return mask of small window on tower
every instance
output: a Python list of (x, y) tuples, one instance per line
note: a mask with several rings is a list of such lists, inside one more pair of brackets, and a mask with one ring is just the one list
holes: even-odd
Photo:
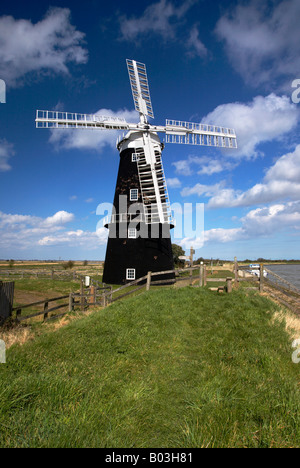
[(135, 269), (129, 268), (130, 269), (126, 269), (126, 279), (129, 280), (135, 280)]
[(132, 153), (132, 162), (137, 162), (138, 160), (138, 154), (136, 153)]
[(130, 201), (137, 201), (138, 199), (138, 189), (131, 189), (130, 192)]
[(136, 239), (136, 237), (137, 233), (136, 228), (129, 228), (128, 231), (128, 238), (131, 239)]

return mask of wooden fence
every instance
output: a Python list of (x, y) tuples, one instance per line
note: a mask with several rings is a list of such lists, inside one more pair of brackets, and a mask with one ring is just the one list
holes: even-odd
[[(188, 285), (195, 287), (201, 287), (206, 286), (212, 282), (221, 284), (217, 287), (210, 287), (220, 292), (224, 292), (231, 293), (234, 288), (238, 288), (240, 283), (244, 281), (255, 282), (261, 291), (263, 290), (264, 280), (263, 276), (243, 278), (239, 276), (239, 265), (235, 262), (233, 276), (224, 278), (213, 277), (209, 277), (206, 265), (195, 266), (188, 268), (157, 272), (148, 272), (148, 274), (140, 278), (114, 289), (110, 286), (103, 285), (97, 281), (91, 281), (91, 285), (88, 289), (84, 287), (84, 281), (81, 277), (81, 283), (80, 292), (71, 292), (70, 294), (54, 298), (47, 299), (33, 303), (15, 307), (12, 310), (17, 321), (22, 321), (39, 316), (43, 316), (44, 320), (47, 320), (60, 317), (75, 310), (78, 307), (82, 312), (93, 306), (98, 306), (105, 307), (112, 303), (135, 293), (139, 293), (144, 290), (148, 291), (152, 286), (165, 285), (171, 285), (183, 281)], [(41, 310), (27, 315), (23, 315), (23, 309), (36, 308), (41, 308)], [(164, 279), (156, 280), (156, 276), (169, 276), (174, 274), (174, 279)], [(62, 313), (53, 315), (53, 313), (61, 309), (66, 309)], [(61, 304), (56, 304), (51, 307), (52, 303), (59, 301), (65, 301)]]
[(13, 306), (14, 290), (14, 282), (1, 282), (0, 280), (0, 323), (4, 321), (10, 317), (12, 313)]
[[(72, 292), (67, 295), (52, 298), (24, 305), (17, 306), (12, 308), (13, 316), (17, 322), (20, 322), (40, 316), (43, 316), (44, 321), (58, 318), (63, 316), (75, 310), (75, 306), (79, 306), (81, 311), (85, 311), (88, 307), (96, 305), (102, 306), (103, 302), (103, 292), (107, 290), (111, 290), (111, 286), (106, 286), (100, 287), (92, 286), (87, 293), (85, 290), (83, 280), (81, 283), (81, 289), (80, 293), (74, 293)], [(42, 309), (36, 312), (32, 312), (27, 315), (23, 315), (23, 311), (30, 308)], [(50, 304), (59, 301), (65, 301), (61, 304), (55, 305), (52, 308)], [(64, 308), (64, 312), (57, 314), (52, 313)], [(98, 291), (104, 291), (101, 293)]]
[(293, 312), (298, 315), (300, 314), (300, 290), (294, 285), (288, 281), (284, 279), (270, 270), (266, 268), (268, 276), (265, 280), (265, 288), (268, 294), (272, 297), (277, 301), (289, 309)]

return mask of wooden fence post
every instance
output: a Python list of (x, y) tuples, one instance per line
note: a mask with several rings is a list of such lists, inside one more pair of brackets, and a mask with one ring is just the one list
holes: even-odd
[(204, 265), (204, 276), (203, 274), (204, 280), (204, 286), (208, 285), (207, 284), (207, 276), (206, 265)]
[(151, 271), (149, 271), (147, 275), (146, 291), (149, 291), (150, 290), (151, 280)]
[(90, 294), (89, 303), (91, 304), (96, 302), (95, 297), (95, 288), (96, 287), (92, 286), (90, 288)]
[(232, 279), (233, 278), (229, 277), (227, 278), (226, 279), (227, 293), (231, 293), (232, 291)]
[(264, 268), (263, 264), (260, 264), (260, 275), (259, 288), (260, 292), (263, 292), (263, 286), (264, 278), (263, 271), (264, 273)]
[(74, 302), (73, 304), (74, 300), (73, 302), (73, 296), (71, 292), (69, 295), (69, 312), (72, 312), (74, 307)]
[(4, 282), (0, 281), (0, 321), (3, 321), (9, 318), (12, 314), (14, 295), (14, 287), (15, 283), (13, 282)]
[(44, 315), (43, 317), (45, 321), (48, 317), (48, 307), (49, 303), (46, 301), (44, 304)]
[(106, 302), (105, 289), (102, 296), (102, 305), (105, 309), (106, 305)]
[(193, 270), (190, 270), (190, 282), (189, 280), (190, 285), (192, 285), (193, 279)]
[(83, 295), (84, 295), (84, 288), (83, 279), (81, 279), (80, 290), (80, 305), (81, 311), (84, 311), (84, 305), (85, 299)]
[(237, 257), (235, 257), (234, 266), (234, 274), (235, 276), (234, 287), (237, 288), (239, 287), (238, 274), (238, 268)]
[(202, 287), (203, 283), (203, 265), (200, 265), (199, 272), (199, 287)]

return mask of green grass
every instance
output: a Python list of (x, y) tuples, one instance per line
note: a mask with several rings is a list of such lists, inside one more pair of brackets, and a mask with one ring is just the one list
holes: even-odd
[(299, 366), (292, 363), (291, 340), (285, 330), (284, 324), (274, 319), (275, 305), (265, 298), (236, 291), (227, 295), (219, 295), (204, 288), (198, 289), (189, 288), (156, 290), (114, 304), (85, 318), (75, 319), (68, 325), (55, 332), (48, 332), (21, 346), (15, 345), (7, 351), (7, 364), (0, 366), (0, 447), (190, 447), (298, 447), (300, 443), (300, 423)]
[(80, 287), (80, 281), (69, 280), (58, 280), (33, 278), (15, 279), (15, 290), (24, 291), (36, 292), (45, 294), (45, 298), (49, 297), (49, 293), (55, 293), (63, 295), (67, 294), (72, 291), (73, 292), (78, 291)]

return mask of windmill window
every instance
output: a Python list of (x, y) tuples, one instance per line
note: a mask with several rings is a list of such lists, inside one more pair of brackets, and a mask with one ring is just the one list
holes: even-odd
[(133, 153), (132, 156), (132, 162), (137, 162), (138, 160), (138, 154), (137, 153)]
[(136, 239), (136, 237), (137, 233), (136, 228), (129, 228), (128, 231), (128, 238), (132, 239)]
[(129, 269), (126, 269), (126, 279), (129, 280), (135, 280), (135, 276), (136, 270), (131, 268), (127, 268)]
[(137, 201), (138, 199), (138, 189), (131, 189), (130, 192), (130, 201)]

